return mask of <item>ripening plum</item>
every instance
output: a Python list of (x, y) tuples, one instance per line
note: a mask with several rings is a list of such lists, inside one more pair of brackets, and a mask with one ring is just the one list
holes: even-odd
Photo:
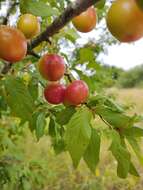
[(27, 39), (30, 39), (37, 35), (39, 32), (40, 34), (40, 24), (36, 16), (35, 16), (31, 14), (24, 14), (20, 16), (18, 21), (17, 23), (17, 27), (22, 33), (23, 31), (23, 33)]
[(41, 74), (41, 76), (47, 80), (52, 81), (56, 81), (60, 80), (63, 76), (65, 72), (65, 64), (64, 59), (60, 56), (56, 54), (47, 54), (43, 56), (40, 60), (38, 65), (40, 74)]
[(87, 85), (84, 81), (80, 80), (77, 80), (73, 81), (70, 85), (69, 83), (69, 87), (68, 85), (65, 91), (64, 102), (64, 103), (70, 105), (75, 105), (75, 106), (85, 102), (87, 99), (89, 92), (88, 86)]
[(79, 15), (74, 18), (73, 18), (72, 22), (76, 29), (81, 32), (86, 33), (92, 31), (95, 27), (97, 22), (97, 18), (96, 11), (94, 7), (90, 7), (85, 11), (83, 12)]
[(137, 5), (136, 0), (115, 0), (112, 4), (108, 12), (106, 20), (107, 24), (107, 26), (112, 35), (116, 38), (121, 42), (132, 42), (137, 40), (143, 37), (143, 11)]
[(59, 104), (63, 102), (64, 98), (65, 89), (66, 89), (64, 85), (57, 83), (55, 84), (54, 82), (53, 84), (49, 84), (45, 89), (44, 92), (44, 96), (47, 101), (52, 104)]
[(22, 60), (25, 56), (27, 52), (27, 41), (25, 37), (21, 31), (19, 30), (18, 29), (3, 25), (0, 25), (0, 58), (10, 62), (13, 63)]

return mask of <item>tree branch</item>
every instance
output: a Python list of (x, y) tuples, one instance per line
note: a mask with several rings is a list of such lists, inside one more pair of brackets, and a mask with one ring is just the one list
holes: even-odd
[(78, 0), (75, 2), (70, 4), (60, 16), (54, 20), (52, 24), (48, 26), (44, 32), (43, 32), (38, 36), (29, 44), (28, 49), (29, 52), (43, 41), (47, 41), (49, 38), (50, 37), (57, 33), (61, 29), (71, 20), (76, 16), (83, 12), (84, 11), (91, 6), (100, 1), (101, 0)]
[(19, 4), (20, 3), (15, 3), (17, 2), (14, 3), (10, 5), (6, 15), (3, 20), (2, 24), (5, 25), (7, 25), (8, 21), (9, 18), (11, 13), (15, 7), (15, 6)]
[(72, 76), (68, 73), (63, 74), (65, 75), (70, 83), (73, 81), (72, 78)]
[(8, 73), (12, 66), (12, 63), (8, 62), (5, 62), (4, 67), (2, 69), (1, 74), (3, 74), (3, 75)]
[(32, 50), (28, 52), (28, 54), (33, 56), (38, 59), (40, 58), (40, 55), (39, 55), (33, 51)]
[[(31, 41), (32, 42), (28, 44), (28, 50), (27, 54), (30, 54), (38, 58), (38, 56), (31, 50), (34, 48), (40, 44), (40, 43), (44, 41), (48, 41), (50, 37), (57, 33), (61, 29), (71, 20), (76, 16), (83, 12), (84, 11), (88, 8), (101, 0), (76, 0), (76, 2), (70, 4), (64, 11), (61, 15), (54, 20), (52, 24), (47, 27), (46, 30), (41, 33), (41, 34)], [(7, 64), (6, 63), (4, 67), (1, 72), (3, 74), (7, 74), (11, 67), (11, 63)], [(7, 17), (3, 23), (3, 24), (5, 23), (6, 24), (8, 20), (8, 18), (12, 10), (17, 3), (14, 3), (10, 8), (7, 14)]]

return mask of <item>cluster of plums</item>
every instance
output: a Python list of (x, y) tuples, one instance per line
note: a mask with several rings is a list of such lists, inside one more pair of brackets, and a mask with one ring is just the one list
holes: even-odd
[(75, 106), (85, 102), (88, 96), (89, 91), (88, 88), (87, 84), (84, 81), (80, 80), (75, 80), (72, 82), (66, 87), (58, 81), (64, 76), (66, 68), (64, 60), (62, 57), (56, 54), (45, 54), (39, 61), (38, 65), (39, 71), (42, 77), (47, 80), (50, 81), (46, 88), (44, 90), (44, 94), (45, 98), (49, 103), (54, 104), (58, 104), (63, 103), (66, 105), (75, 105)]

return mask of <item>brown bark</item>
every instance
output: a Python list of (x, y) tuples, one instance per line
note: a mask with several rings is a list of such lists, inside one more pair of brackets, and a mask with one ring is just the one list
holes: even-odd
[(64, 11), (61, 15), (54, 20), (52, 24), (48, 26), (44, 32), (43, 32), (38, 36), (29, 44), (28, 49), (30, 51), (38, 45), (43, 41), (46, 41), (52, 36), (58, 32), (70, 21), (76, 16), (83, 12), (84, 11), (91, 6), (100, 1), (101, 0), (78, 0), (74, 3), (71, 3)]

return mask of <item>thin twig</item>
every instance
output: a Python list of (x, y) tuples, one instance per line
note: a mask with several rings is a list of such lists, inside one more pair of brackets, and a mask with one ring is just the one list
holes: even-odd
[(71, 75), (68, 73), (63, 74), (65, 75), (70, 83), (73, 81)]
[(4, 66), (1, 72), (2, 75), (7, 74), (10, 70), (12, 66), (12, 63), (8, 62), (5, 62)]
[(39, 59), (40, 57), (40, 55), (39, 55), (33, 51), (32, 50), (27, 52), (29, 53), (27, 54), (34, 56), (34, 57)]
[(20, 3), (16, 3), (16, 2), (12, 4), (11, 4), (9, 8), (5, 17), (4, 18), (2, 23), (3, 25), (7, 25), (9, 18), (11, 13), (15, 7), (16, 6)]
[(113, 129), (113, 127), (105, 120), (104, 119), (100, 114), (99, 116), (104, 123), (108, 126), (109, 126), (110, 129)]

